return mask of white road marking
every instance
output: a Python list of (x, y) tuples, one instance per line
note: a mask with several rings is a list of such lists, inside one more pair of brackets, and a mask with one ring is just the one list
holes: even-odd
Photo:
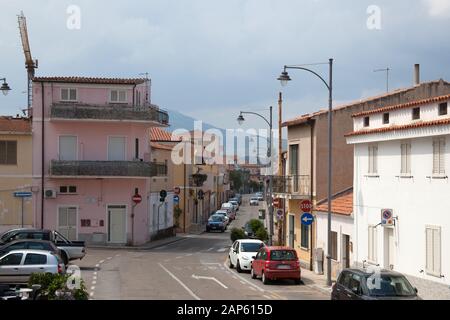
[(191, 256), (194, 254), (190, 253), (185, 255), (186, 257)]
[(250, 286), (248, 288), (253, 291), (257, 291), (256, 290), (254, 287)]
[(94, 272), (93, 275), (96, 276), (97, 274), (97, 272)]
[(229, 288), (226, 286), (221, 282), (215, 278), (214, 277), (210, 277), (200, 276), (192, 275), (192, 278), (199, 280), (201, 279), (210, 280), (214, 281), (224, 288), (227, 289)]
[(242, 281), (240, 281), (242, 285), (243, 283), (245, 286), (246, 282)]
[(118, 257), (121, 255), (119, 254), (114, 255), (117, 257)]
[(94, 279), (92, 282), (92, 285), (96, 285), (96, 281)]
[(91, 291), (94, 291), (95, 290), (95, 286), (91, 286)]
[(269, 300), (271, 300), (271, 298), (269, 296), (265, 295), (262, 296)]
[(177, 256), (176, 259), (180, 259), (184, 257), (181, 256)]
[(102, 264), (106, 261), (104, 260), (102, 260), (98, 263), (101, 264)]
[(94, 266), (98, 268), (98, 267), (101, 265), (97, 264)]
[(94, 292), (90, 292), (90, 293), (91, 298), (94, 294)]
[(207, 250), (206, 251), (208, 252), (213, 250), (215, 248), (213, 247), (212, 247)]
[[(238, 274), (232, 273), (234, 275), (232, 276), (234, 279), (238, 279), (236, 277), (240, 278), (243, 281), (252, 286), (258, 290), (262, 292), (263, 292), (267, 291), (263, 289), (251, 282), (244, 278)], [(226, 267), (226, 263), (225, 261), (223, 265)]]
[(113, 257), (108, 257), (107, 260), (111, 260), (112, 258)]
[(222, 249), (218, 249), (217, 252), (224, 252), (228, 250), (228, 248), (220, 248)]
[(172, 273), (166, 268), (161, 264), (159, 262), (159, 266), (183, 287), (193, 298), (197, 300), (201, 300), (198, 296), (193, 293), (183, 282)]
[(97, 276), (93, 276), (93, 280), (97, 280)]

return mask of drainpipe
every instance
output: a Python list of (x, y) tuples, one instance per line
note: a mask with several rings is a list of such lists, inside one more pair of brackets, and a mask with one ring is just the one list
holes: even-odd
[(183, 216), (184, 214), (183, 223), (183, 233), (186, 233), (186, 209), (187, 211), (186, 204), (186, 164), (185, 161), (183, 165), (184, 169), (184, 180), (183, 199), (184, 205)]
[[(310, 135), (311, 142), (310, 140), (311, 149), (310, 156), (311, 154), (310, 177), (310, 200), (312, 204), (313, 202), (313, 187), (314, 179), (313, 181), (314, 173), (314, 130), (315, 120), (310, 120), (310, 126), (311, 130)], [(310, 231), (310, 237), (311, 241), (310, 248), (311, 246), (310, 259), (310, 271), (313, 271), (313, 255), (314, 243), (313, 226), (311, 226)]]
[(132, 105), (133, 107), (136, 106), (135, 95), (136, 84), (134, 84), (132, 92)]
[(42, 115), (41, 116), (41, 227), (43, 230), (44, 226), (44, 198), (45, 192), (44, 193), (45, 162), (44, 164), (45, 158), (45, 146), (44, 142), (45, 142), (44, 136), (45, 130), (44, 122), (45, 118), (44, 104), (45, 102), (44, 84), (45, 83), (41, 82), (41, 91), (42, 95), (41, 100), (42, 105), (41, 108)]

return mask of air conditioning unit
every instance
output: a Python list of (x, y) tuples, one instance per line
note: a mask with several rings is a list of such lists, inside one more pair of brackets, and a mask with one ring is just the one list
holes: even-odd
[(44, 197), (47, 198), (56, 198), (56, 190), (50, 189), (46, 189), (44, 192)]

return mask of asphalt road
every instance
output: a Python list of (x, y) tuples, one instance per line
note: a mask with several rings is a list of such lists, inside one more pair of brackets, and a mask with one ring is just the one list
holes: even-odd
[(231, 245), (230, 231), (233, 226), (242, 227), (250, 218), (257, 218), (259, 207), (249, 207), (247, 196), (238, 213), (237, 218), (229, 227), (225, 233), (204, 233), (200, 235), (189, 235), (177, 242), (146, 251), (140, 251), (105, 249), (89, 249), (87, 255), (81, 262), (77, 262), (81, 269), (82, 275), (92, 299), (100, 300), (107, 299), (139, 299), (152, 300), (165, 299), (200, 300), (216, 300), (289, 299), (304, 300), (329, 299), (329, 297), (319, 290), (303, 285), (296, 285), (288, 280), (275, 282), (269, 285), (263, 285), (260, 280), (252, 280), (249, 273), (238, 274), (235, 269), (229, 269), (227, 263), (228, 251)]

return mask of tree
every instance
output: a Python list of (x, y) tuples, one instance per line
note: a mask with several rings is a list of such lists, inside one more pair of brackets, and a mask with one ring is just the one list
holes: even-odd
[(237, 191), (241, 189), (242, 185), (242, 176), (240, 171), (235, 170), (230, 172), (230, 181), (231, 181), (233, 186), (233, 190)]

